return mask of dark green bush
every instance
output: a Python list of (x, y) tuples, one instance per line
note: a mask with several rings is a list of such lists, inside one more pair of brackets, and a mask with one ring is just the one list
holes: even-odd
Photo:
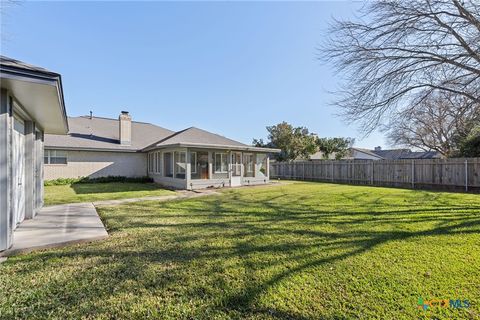
[(44, 186), (61, 185), (73, 184), (88, 183), (103, 183), (116, 182), (120, 182), (127, 183), (125, 182), (136, 183), (152, 183), (153, 179), (149, 177), (136, 177), (114, 176), (103, 177), (91, 178), (87, 177), (71, 178), (60, 178), (53, 180), (48, 180), (44, 182)]

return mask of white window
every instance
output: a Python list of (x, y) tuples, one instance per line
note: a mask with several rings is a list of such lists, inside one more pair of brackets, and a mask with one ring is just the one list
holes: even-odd
[(248, 155), (244, 155), (245, 157), (245, 169), (247, 173), (253, 172), (253, 155), (249, 154)]
[(173, 161), (171, 152), (165, 152), (163, 153), (164, 159), (164, 176), (169, 177), (173, 177), (173, 170), (172, 161)]
[(253, 177), (254, 167), (254, 155), (252, 154), (244, 154), (244, 165), (245, 169), (244, 176), (247, 177)]
[(149, 153), (148, 156), (148, 171), (153, 173), (154, 171), (154, 153)]
[(175, 174), (175, 178), (183, 179), (185, 178), (186, 168), (186, 152), (180, 152), (176, 151), (175, 153), (174, 151)]
[(47, 164), (67, 164), (67, 152), (62, 150), (45, 150), (44, 155), (44, 163)]
[(157, 156), (158, 158), (157, 152), (154, 152), (153, 155), (153, 172), (155, 172), (156, 173), (158, 169), (157, 166)]
[(156, 173), (160, 174), (161, 172), (161, 152), (156, 152)]
[(268, 175), (268, 170), (267, 165), (268, 159), (267, 155), (263, 154), (257, 154), (256, 161), (256, 176), (263, 177), (267, 177)]
[(225, 153), (215, 153), (215, 172), (218, 173), (227, 173), (228, 169), (227, 154)]
[(191, 172), (192, 173), (194, 174), (197, 173), (197, 153), (195, 152), (191, 152), (190, 154)]

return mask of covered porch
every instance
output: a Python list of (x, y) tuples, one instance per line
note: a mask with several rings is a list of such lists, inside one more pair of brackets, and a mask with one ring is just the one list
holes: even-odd
[(207, 188), (230, 187), (265, 184), (269, 183), (269, 161), (268, 150), (261, 148), (248, 147), (249, 150), (229, 149), (214, 149), (198, 147), (190, 147), (164, 148), (153, 150), (148, 153), (148, 175), (153, 178), (155, 182), (177, 189), (186, 189), (191, 190)]

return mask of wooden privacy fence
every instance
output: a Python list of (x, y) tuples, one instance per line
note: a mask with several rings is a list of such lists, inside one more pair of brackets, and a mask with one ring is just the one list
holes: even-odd
[(480, 158), (454, 158), (450, 159), (430, 159), (386, 160), (333, 160), (290, 162), (270, 162), (270, 177), (275, 178), (344, 183), (426, 189), (437, 189), (467, 191), (480, 191)]

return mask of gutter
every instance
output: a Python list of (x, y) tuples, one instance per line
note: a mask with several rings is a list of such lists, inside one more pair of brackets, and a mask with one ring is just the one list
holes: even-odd
[(249, 146), (245, 146), (223, 145), (213, 144), (191, 143), (176, 143), (174, 144), (151, 146), (142, 149), (142, 151), (148, 151), (161, 148), (174, 147), (183, 147), (187, 148), (189, 147), (196, 148), (219, 149), (239, 150), (242, 151), (252, 151), (272, 153), (280, 153), (282, 149), (269, 148), (265, 148)]
[(76, 151), (90, 151), (105, 152), (109, 152), (130, 153), (142, 153), (143, 151), (144, 150), (134, 149), (120, 149), (100, 148), (80, 147), (75, 147), (55, 146), (44, 146), (45, 151), (46, 150), (55, 150)]

